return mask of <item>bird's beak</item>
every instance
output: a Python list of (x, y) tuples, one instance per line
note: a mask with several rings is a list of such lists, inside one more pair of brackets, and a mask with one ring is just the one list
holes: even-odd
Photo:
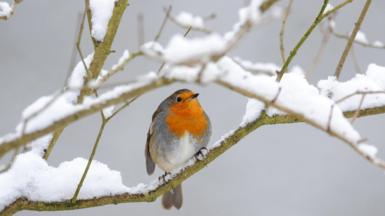
[(199, 95), (199, 93), (196, 93), (192, 95), (192, 99), (197, 98)]
[(194, 94), (184, 101), (191, 101), (199, 96), (199, 93), (196, 93)]

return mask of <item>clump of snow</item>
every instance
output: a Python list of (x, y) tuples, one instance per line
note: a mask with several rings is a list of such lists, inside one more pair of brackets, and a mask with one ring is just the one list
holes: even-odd
[[(25, 127), (25, 133), (33, 131), (53, 123), (58, 117), (63, 116), (74, 111), (75, 104), (73, 103), (76, 99), (76, 95), (73, 91), (64, 93), (53, 101), (51, 105), (47, 107), (43, 110), (37, 115), (28, 121), (26, 127), (23, 122), (17, 127), (17, 131), (21, 131)], [(38, 110), (34, 108), (40, 108), (48, 102), (48, 97), (45, 97), (32, 104), (32, 109)], [(25, 119), (24, 117), (27, 117), (27, 115), (24, 115), (23, 119)], [(27, 109), (27, 113), (29, 112)]]
[[(35, 201), (47, 201), (51, 202), (67, 200), (72, 198), (74, 192), (85, 168), (88, 161), (82, 158), (77, 158), (71, 161), (61, 163), (58, 167), (49, 166), (45, 160), (38, 155), (31, 152), (27, 152), (19, 155), (12, 166), (9, 171), (0, 175), (0, 210), (20, 197), (25, 197), (30, 200)], [(86, 199), (106, 195), (113, 195), (127, 192), (131, 192), (130, 188), (123, 185), (121, 176), (118, 171), (111, 170), (108, 166), (97, 161), (93, 161), (79, 195), (78, 199)]]
[(364, 153), (365, 154), (372, 158), (374, 158), (376, 155), (378, 151), (378, 150), (375, 146), (367, 144), (362, 143), (364, 144), (358, 144), (358, 149)]
[(325, 11), (324, 9), (324, 13), (326, 13), (334, 9), (334, 6), (331, 4), (329, 2), (326, 6)]
[(261, 114), (263, 109), (265, 108), (265, 104), (263, 102), (250, 98), (249, 98), (246, 106), (246, 110), (242, 119), (240, 126), (244, 126), (253, 121), (259, 118)]
[(277, 74), (276, 73), (280, 70), (280, 67), (274, 63), (268, 63), (258, 62), (254, 63), (250, 61), (241, 59), (240, 57), (234, 57), (235, 62), (236, 62), (246, 70), (256, 74), (261, 73), (272, 76)]
[(361, 32), (363, 31), (358, 31), (355, 38), (355, 41), (367, 44), (368, 42), (368, 40), (365, 34), (366, 33)]
[(109, 21), (112, 15), (115, 3), (118, 0), (90, 0), (90, 6), (92, 17), (91, 22), (92, 20), (92, 29), (91, 31), (92, 37), (98, 41), (103, 41), (104, 38), (107, 31)]
[(13, 11), (13, 10), (9, 3), (5, 2), (0, 2), (0, 17), (4, 17), (9, 18), (11, 15)]
[(110, 106), (106, 108), (105, 108), (102, 110), (103, 114), (105, 117), (105, 118), (109, 118), (114, 113), (115, 107), (116, 106)]
[(226, 68), (228, 72), (221, 77), (220, 81), (231, 88), (240, 88), (244, 92), (253, 96), (257, 99), (268, 103), (274, 101), (274, 106), (284, 112), (293, 113), (303, 117), (308, 123), (326, 130), (329, 128), (340, 137), (352, 143), (358, 143), (361, 139), (359, 133), (354, 129), (350, 123), (343, 115), (342, 111), (337, 107), (334, 108), (333, 117), (330, 122), (328, 121), (331, 108), (334, 102), (328, 98), (320, 94), (317, 88), (307, 82), (306, 78), (299, 73), (287, 73), (281, 81), (283, 83), (277, 83), (272, 77), (259, 75), (254, 75), (244, 70), (229, 58), (223, 57), (218, 63), (222, 68)]
[(43, 136), (35, 140), (28, 144), (28, 145), (31, 149), (31, 153), (32, 152), (42, 157), (44, 154), (52, 138), (52, 134), (48, 134), (48, 135)]
[(223, 74), (223, 70), (219, 68), (218, 69), (218, 65), (210, 62), (211, 63), (208, 63), (204, 66), (191, 66), (193, 67), (185, 66), (171, 66), (167, 65), (164, 69), (168, 72), (164, 76), (170, 79), (174, 79), (183, 80), (189, 82), (199, 81), (203, 83), (207, 83), (212, 82), (218, 79)]
[[(344, 82), (338, 81), (334, 77), (330, 77), (326, 80), (322, 80), (318, 82), (318, 86), (320, 89), (321, 94), (326, 96), (330, 98), (335, 101), (341, 100), (346, 96), (359, 92), (380, 92), (384, 90), (385, 84), (385, 68), (374, 64), (370, 64), (368, 68), (366, 75), (361, 74), (357, 74), (351, 79)], [(385, 105), (385, 94), (381, 93), (376, 94), (366, 94), (363, 102), (361, 105), (361, 109), (376, 107)], [(358, 109), (362, 98), (362, 94), (358, 94), (339, 102), (338, 105), (343, 111), (352, 111)]]
[(190, 27), (198, 29), (203, 29), (204, 27), (204, 23), (202, 18), (198, 16), (195, 16), (187, 12), (183, 12), (185, 11), (181, 12), (175, 17), (176, 21), (177, 22), (182, 25), (186, 27)]
[(164, 52), (164, 48), (157, 42), (153, 41), (149, 41), (141, 46), (141, 51), (148, 56), (158, 58), (162, 56)]
[(249, 5), (243, 8), (239, 9), (238, 13), (239, 19), (239, 21), (233, 25), (233, 27), (231, 31), (225, 33), (224, 38), (225, 39), (230, 42), (236, 40), (240, 33), (242, 28), (251, 24), (255, 24), (259, 23), (262, 19), (262, 16), (259, 7), (262, 2), (261, 0), (252, 0)]
[[(74, 89), (80, 89), (84, 84), (84, 78), (85, 78), (87, 74), (87, 70), (84, 65), (82, 61), (79, 61), (78, 63), (73, 70), (67, 82), (68, 87)], [(84, 62), (87, 68), (89, 68), (91, 61), (92, 63), (93, 57), (93, 52), (84, 59)]]
[(261, 15), (259, 11), (259, 7), (262, 2), (261, 0), (252, 0), (249, 6), (245, 7), (240, 9), (239, 12), (240, 21), (244, 23), (244, 22), (248, 22), (250, 21), (254, 23), (260, 20)]
[(39, 98), (34, 102), (25, 108), (22, 113), (22, 119), (26, 119), (31, 117), (33, 115), (38, 112), (48, 104), (53, 98), (53, 96), (49, 95), (51, 96), (43, 96)]
[(124, 51), (121, 57), (119, 58), (118, 63), (112, 66), (112, 70), (115, 70), (120, 66), (126, 61), (130, 58), (130, 54), (128, 50), (127, 49), (125, 50)]
[(275, 7), (271, 8), (271, 14), (274, 19), (280, 19), (282, 17), (283, 11), (282, 7)]
[(385, 90), (385, 67), (372, 63), (370, 65), (369, 63), (366, 73), (367, 77), (377, 83), (381, 88)]
[(177, 35), (173, 36), (164, 51), (164, 58), (167, 62), (175, 64), (183, 64), (192, 65), (203, 62), (208, 62), (212, 56), (222, 54), (226, 47), (226, 42), (220, 35), (216, 34), (211, 34), (200, 38), (191, 38), (193, 39), (183, 37), (183, 35)]
[(372, 45), (376, 47), (382, 48), (385, 47), (384, 43), (380, 41), (377, 40), (373, 42)]

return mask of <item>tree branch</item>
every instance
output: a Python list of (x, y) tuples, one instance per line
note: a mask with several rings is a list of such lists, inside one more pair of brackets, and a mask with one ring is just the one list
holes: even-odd
[(365, 3), (363, 8), (362, 9), (359, 17), (355, 24), (355, 25), (348, 41), (341, 56), (336, 68), (335, 74), (336, 79), (339, 79), (343, 66), (354, 41), (359, 30), (364, 19), (366, 15), (368, 10), (371, 3), (371, 0), (367, 0)]
[[(123, 14), (127, 6), (128, 0), (118, 0), (115, 4), (112, 15), (109, 21), (107, 31), (105, 36), (102, 42), (97, 42), (95, 48), (92, 63), (91, 61), (89, 69), (90, 73), (90, 76), (85, 78), (86, 85), (89, 81), (97, 78), (107, 58), (111, 51), (111, 47), (118, 28)], [(81, 92), (80, 97), (80, 103), (85, 95), (89, 95), (91, 90), (87, 88), (83, 88)]]
[[(258, 128), (264, 125), (268, 125), (294, 123), (302, 122), (303, 120), (297, 116), (289, 115), (269, 116), (263, 113), (260, 117), (247, 125), (236, 129), (216, 144), (209, 151), (203, 160), (197, 161), (191, 165), (184, 168), (179, 172), (173, 175), (171, 179), (162, 184), (160, 184), (155, 188), (144, 193), (126, 193), (89, 199), (78, 200), (73, 203), (69, 200), (67, 200), (60, 202), (51, 202), (31, 201), (24, 198), (20, 198), (3, 210), (0, 215), (10, 215), (22, 210), (51, 211), (71, 210), (113, 204), (136, 202), (150, 202), (154, 201), (163, 194), (181, 183), (202, 169), (237, 143), (246, 136)], [(365, 116), (385, 113), (385, 107), (364, 109), (360, 111), (360, 117)], [(356, 111), (350, 111), (344, 113), (346, 117), (353, 117)]]
[(311, 25), (300, 39), (293, 49), (291, 50), (289, 55), (287, 59), (285, 61), (277, 77), (277, 81), (279, 81), (282, 79), (283, 75), (287, 70), (289, 65), (299, 49), (309, 36), (317, 25), (322, 21), (323, 17), (324, 16), (322, 16), (326, 7), (328, 3), (328, 0), (324, 0), (320, 10), (314, 21), (313, 21)]

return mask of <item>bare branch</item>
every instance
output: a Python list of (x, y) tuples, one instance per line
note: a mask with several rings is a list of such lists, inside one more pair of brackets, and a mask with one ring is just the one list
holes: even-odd
[(354, 39), (355, 39), (358, 32), (365, 17), (371, 3), (371, 0), (366, 0), (366, 1), (363, 8), (362, 9), (359, 17), (355, 24), (355, 25), (348, 41), (337, 65), (335, 73), (336, 78), (338, 79), (340, 75), (344, 64), (348, 54), (352, 46)]
[(158, 41), (164, 28), (166, 24), (170, 13), (172, 9), (172, 6), (171, 5), (167, 8), (165, 16), (162, 22), (157, 34), (156, 35), (154, 39), (154, 41)]
[(280, 47), (280, 51), (282, 62), (284, 63), (286, 58), (285, 55), (284, 38), (285, 29), (289, 14), (290, 14), (293, 1), (294, 0), (289, 0), (289, 2), (286, 8), (285, 9), (284, 14), (282, 18), (282, 21), (279, 35)]
[(311, 25), (300, 39), (295, 46), (290, 52), (289, 56), (288, 57), (285, 61), (277, 77), (277, 81), (279, 81), (282, 79), (283, 75), (287, 70), (289, 65), (299, 49), (309, 36), (317, 25), (322, 21), (323, 17), (324, 16), (322, 16), (326, 7), (328, 3), (328, 0), (324, 0), (320, 10), (314, 21), (313, 21)]

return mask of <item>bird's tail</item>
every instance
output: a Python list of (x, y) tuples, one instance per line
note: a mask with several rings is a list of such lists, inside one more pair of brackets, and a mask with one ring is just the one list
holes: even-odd
[(181, 184), (179, 185), (170, 191), (167, 192), (163, 195), (162, 200), (162, 204), (165, 209), (169, 209), (173, 206), (178, 209), (180, 209), (182, 205), (183, 201), (182, 191), (182, 187)]

